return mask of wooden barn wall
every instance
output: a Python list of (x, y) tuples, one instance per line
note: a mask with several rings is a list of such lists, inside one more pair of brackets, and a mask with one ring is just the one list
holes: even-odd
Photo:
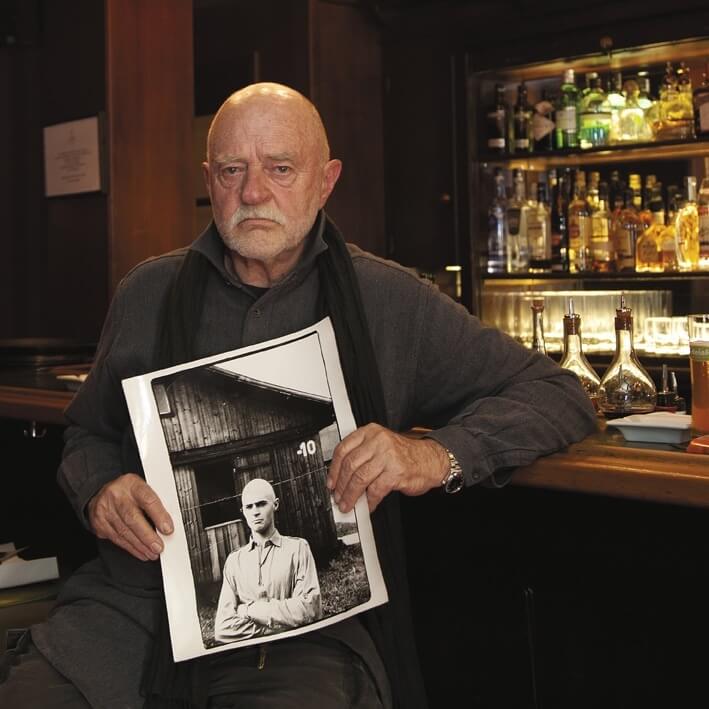
[(296, 425), (310, 431), (314, 425), (318, 430), (322, 424), (322, 417), (295, 411), (284, 412), (282, 408), (255, 400), (236, 391), (231, 392), (228, 378), (224, 377), (218, 386), (208, 387), (196, 386), (187, 378), (178, 378), (166, 390), (174, 415), (163, 417), (162, 423), (169, 452), (192, 450), (255, 437), (273, 432), (291, 429)]

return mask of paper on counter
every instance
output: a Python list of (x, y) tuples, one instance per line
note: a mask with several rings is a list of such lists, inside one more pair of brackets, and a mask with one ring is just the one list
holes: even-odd
[[(50, 557), (28, 560), (23, 559), (18, 556), (14, 556), (0, 563), (0, 588), (10, 588), (59, 578), (58, 566), (56, 557)], [(0, 552), (13, 552), (17, 550), (13, 543), (0, 544)]]

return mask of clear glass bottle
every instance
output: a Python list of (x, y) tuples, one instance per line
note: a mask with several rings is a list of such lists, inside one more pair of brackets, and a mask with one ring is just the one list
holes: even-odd
[(498, 274), (505, 273), (507, 256), (506, 255), (506, 210), (507, 202), (504, 172), (501, 168), (496, 168), (494, 173), (495, 193), (488, 209), (488, 244), (487, 274)]
[(609, 138), (611, 145), (620, 141), (620, 111), (625, 105), (625, 97), (622, 90), (622, 75), (619, 71), (610, 76), (606, 96), (606, 100), (604, 103), (604, 110), (610, 113), (611, 117), (611, 124)]
[(567, 69), (564, 73), (563, 83), (561, 84), (555, 119), (556, 147), (560, 149), (572, 147), (577, 147), (578, 143), (577, 110), (578, 90), (575, 83), (575, 74), (573, 69)]
[(506, 205), (506, 250), (507, 272), (512, 273), (527, 272), (529, 265), (529, 248), (527, 228), (527, 222), (529, 207), (526, 197), (525, 173), (520, 169), (513, 169), (513, 195)]
[(621, 295), (620, 308), (616, 309), (615, 325), (616, 347), (614, 356), (608, 368), (601, 379), (599, 394), (599, 408), (604, 415), (609, 418), (634, 414), (648, 413), (654, 410), (656, 403), (656, 388), (653, 381), (638, 359), (633, 346), (633, 325), (632, 310), (626, 306), (625, 297)]
[(608, 145), (610, 140), (610, 135), (612, 114), (606, 100), (606, 94), (602, 87), (600, 78), (595, 71), (587, 75), (588, 87), (583, 93), (578, 103), (578, 134), (579, 144), (582, 149)]
[(553, 120), (554, 108), (554, 103), (550, 97), (548, 91), (544, 87), (541, 94), (541, 100), (534, 105), (534, 111), (531, 121), (531, 129), (533, 140), (533, 147), (534, 151), (544, 152), (553, 150), (554, 146), (554, 132), (555, 124)]
[(660, 91), (658, 118), (653, 127), (656, 140), (666, 140), (689, 139), (694, 138), (694, 115), (692, 94), (688, 71), (682, 64), (678, 72), (674, 71), (671, 62), (667, 62), (665, 74)]
[(699, 256), (699, 233), (698, 214), (696, 198), (696, 178), (688, 175), (685, 179), (685, 198), (677, 211), (675, 219), (675, 241), (678, 266), (680, 271), (691, 271), (697, 269)]
[(570, 178), (569, 173), (558, 174), (554, 168), (549, 174), (550, 185), (552, 189), (551, 194), (551, 220), (552, 272), (563, 272), (568, 271), (568, 221), (567, 216), (570, 186)]
[(569, 297), (567, 314), (563, 316), (564, 347), (560, 366), (575, 373), (584, 389), (597, 410), (598, 403), (600, 384), (600, 378), (594, 370), (583, 353), (581, 331), (581, 316), (574, 312), (573, 299)]
[(569, 267), (570, 272), (583, 272), (591, 270), (591, 262), (590, 253), (592, 228), (591, 221), (591, 211), (586, 199), (586, 187), (585, 174), (583, 170), (578, 170), (576, 176), (573, 197), (568, 206)]
[(545, 273), (551, 271), (552, 258), (551, 243), (551, 218), (547, 195), (547, 184), (540, 180), (537, 185), (537, 198), (535, 202), (530, 202), (530, 209), (528, 214), (527, 231), (530, 255), (529, 268), (529, 273)]
[(544, 298), (534, 298), (531, 304), (531, 308), (533, 324), (533, 329), (531, 349), (546, 355), (547, 353), (545, 342), (543, 321), (544, 303)]

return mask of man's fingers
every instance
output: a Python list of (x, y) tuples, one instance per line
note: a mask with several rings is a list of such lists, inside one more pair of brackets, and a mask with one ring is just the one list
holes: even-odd
[(341, 440), (334, 450), (328, 473), (327, 484), (328, 489), (332, 491), (336, 489), (342, 473), (343, 462), (351, 452), (361, 444), (364, 438), (363, 427), (351, 433)]
[(158, 496), (148, 484), (141, 480), (142, 485), (136, 485), (134, 492), (134, 496), (138, 504), (146, 513), (148, 517), (159, 530), (165, 534), (171, 534), (173, 530), (172, 520)]

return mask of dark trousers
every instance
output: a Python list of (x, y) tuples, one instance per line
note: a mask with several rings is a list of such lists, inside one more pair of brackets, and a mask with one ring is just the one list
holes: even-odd
[[(382, 705), (370, 674), (358, 657), (345, 648), (338, 649), (295, 639), (290, 642), (268, 644), (263, 662), (255, 661), (256, 653), (243, 653), (243, 660), (235, 665), (231, 662), (221, 668), (218, 660), (214, 664), (212, 685), (221, 692), (210, 698), (209, 709), (304, 709), (311, 706), (320, 709), (381, 709)], [(8, 641), (8, 649), (0, 661), (0, 707), (10, 709), (90, 709), (90, 705), (76, 688), (50, 665), (31, 642), (29, 630)]]

